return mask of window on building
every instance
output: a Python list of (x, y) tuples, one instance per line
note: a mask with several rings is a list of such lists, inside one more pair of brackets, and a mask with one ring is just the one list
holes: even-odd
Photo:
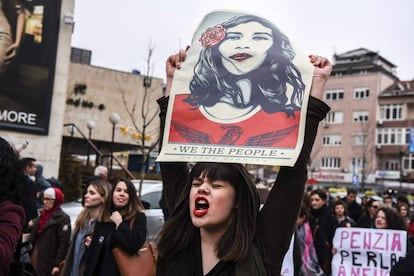
[(380, 119), (387, 120), (403, 120), (403, 104), (383, 104), (385, 105), (380, 105), (379, 109), (380, 113)]
[(325, 120), (326, 123), (333, 124), (338, 124), (343, 123), (343, 112), (329, 112), (326, 117)]
[(369, 98), (369, 92), (370, 92), (369, 88), (356, 88), (355, 90), (354, 88), (354, 93), (353, 95), (354, 99), (364, 99)]
[(414, 154), (410, 154), (407, 156), (403, 156), (402, 163), (403, 161), (403, 170), (409, 171), (413, 171), (414, 169)]
[(322, 157), (321, 167), (327, 169), (339, 169), (341, 166), (341, 161), (339, 157)]
[(369, 118), (369, 112), (367, 111), (354, 111), (352, 115), (353, 117), (353, 122), (367, 122)]
[(367, 145), (368, 139), (368, 135), (366, 134), (352, 134), (352, 145), (355, 146), (360, 146)]
[(399, 161), (397, 160), (389, 160), (385, 161), (385, 168), (383, 169), (387, 170), (396, 171), (400, 170), (399, 165)]
[(377, 145), (406, 145), (409, 143), (409, 139), (410, 129), (408, 128), (379, 128), (381, 129), (377, 129), (376, 142)]
[(344, 91), (342, 90), (327, 90), (329, 91), (325, 91), (325, 100), (329, 100), (334, 101), (343, 100), (344, 98)]
[(72, 47), (71, 50), (71, 62), (85, 64), (90, 64), (91, 60), (92, 51), (78, 48)]
[(367, 168), (366, 167), (366, 163), (364, 158), (362, 157), (353, 157), (352, 160), (352, 165), (354, 170), (355, 168), (355, 171), (359, 171), (359, 170)]
[(322, 145), (327, 146), (340, 146), (342, 142), (342, 136), (340, 135), (324, 135), (322, 138)]

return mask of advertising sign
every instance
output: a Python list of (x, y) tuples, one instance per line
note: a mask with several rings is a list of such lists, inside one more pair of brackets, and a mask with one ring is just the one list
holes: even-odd
[(2, 5), (3, 11), (3, 26), (7, 25), (12, 43), (3, 49), (4, 54), (0, 55), (0, 102), (0, 129), (5, 129), (47, 135), (48, 133), (54, 78), (56, 55), (60, 16), (60, 0), (3, 0)]

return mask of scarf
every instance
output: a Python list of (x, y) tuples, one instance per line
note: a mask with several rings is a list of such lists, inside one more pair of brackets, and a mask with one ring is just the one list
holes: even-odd
[(57, 209), (59, 209), (64, 200), (64, 196), (61, 190), (57, 188), (53, 187), (48, 189), (54, 189), (55, 195), (54, 205), (53, 205), (52, 209), (48, 210), (42, 209), (40, 213), (39, 223), (38, 224), (37, 235), (41, 234), (47, 222), (53, 215)]

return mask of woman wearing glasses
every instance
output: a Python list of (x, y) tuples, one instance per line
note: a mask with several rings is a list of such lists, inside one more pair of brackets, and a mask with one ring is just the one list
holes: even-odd
[(33, 245), (33, 250), (31, 254), (31, 260), (36, 272), (36, 275), (59, 275), (59, 265), (65, 258), (69, 245), (71, 230), (70, 218), (60, 207), (64, 200), (64, 194), (59, 188), (52, 187), (45, 190), (43, 194), (43, 200), (44, 206), (37, 218), (29, 222), (29, 227), (32, 227), (31, 236), (31, 242)]
[(380, 203), (376, 200), (371, 198), (367, 201), (365, 205), (364, 212), (356, 224), (357, 227), (368, 228), (373, 228), (374, 224), (374, 219), (376, 212), (380, 205)]

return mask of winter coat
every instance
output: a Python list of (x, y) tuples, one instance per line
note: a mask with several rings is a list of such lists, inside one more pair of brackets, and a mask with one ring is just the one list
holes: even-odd
[(147, 233), (146, 222), (146, 218), (144, 212), (139, 212), (135, 217), (134, 225), (130, 228), (130, 221), (123, 221), (116, 230), (114, 222), (96, 222), (90, 247), (86, 252), (85, 259), (85, 268), (84, 275), (103, 276), (114, 276), (121, 275), (112, 253), (112, 248), (119, 247), (131, 255), (136, 253), (145, 242)]
[(36, 276), (51, 275), (52, 267), (58, 267), (60, 263), (64, 260), (68, 249), (71, 233), (70, 217), (60, 208), (58, 208), (46, 223), (40, 235), (37, 235), (38, 224), (40, 216), (35, 219), (33, 228), (31, 234), (31, 241), (33, 245), (32, 258), (35, 262), (33, 264), (36, 269)]
[(13, 259), (13, 255), (19, 240), (21, 236), (23, 225), (25, 221), (25, 216), (24, 211), (22, 207), (14, 204), (8, 200), (4, 200), (0, 202), (0, 275), (8, 275), (9, 270), (9, 266)]

